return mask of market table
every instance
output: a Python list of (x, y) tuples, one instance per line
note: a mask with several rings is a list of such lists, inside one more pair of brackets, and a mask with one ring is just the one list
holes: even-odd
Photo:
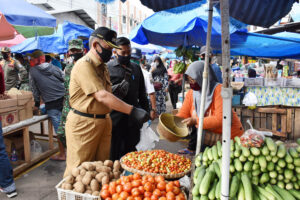
[[(6, 136), (11, 134), (17, 131), (22, 131), (23, 136), (24, 150), (25, 163), (22, 164), (13, 169), (14, 175), (18, 175), (26, 169), (27, 169), (34, 164), (44, 159), (45, 159), (55, 153), (58, 152), (58, 148), (54, 148), (54, 144), (53, 127), (52, 123), (49, 119), (48, 115), (43, 115), (41, 116), (35, 116), (32, 118), (22, 121), (18, 123), (7, 126), (3, 128), (3, 136)], [(49, 145), (49, 149), (38, 156), (34, 158), (31, 158), (31, 146), (30, 141), (29, 126), (39, 123), (43, 124), (44, 121), (48, 121), (48, 131)], [(41, 126), (42, 130), (41, 131), (43, 135), (44, 129), (43, 131), (43, 126)]]

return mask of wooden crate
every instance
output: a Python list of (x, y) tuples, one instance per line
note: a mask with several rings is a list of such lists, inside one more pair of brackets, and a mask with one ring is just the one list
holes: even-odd
[(32, 92), (26, 91), (19, 91), (23, 94), (21, 95), (9, 95), (10, 98), (17, 100), (18, 112), (19, 121), (21, 121), (32, 118), (33, 116), (32, 102), (33, 98)]
[(0, 118), (2, 122), (2, 127), (5, 127), (16, 123), (19, 122), (18, 111), (19, 110), (16, 110), (12, 111), (4, 113), (0, 113)]

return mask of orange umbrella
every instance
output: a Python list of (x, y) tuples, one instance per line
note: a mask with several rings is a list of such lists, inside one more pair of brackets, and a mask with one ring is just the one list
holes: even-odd
[(8, 40), (16, 38), (15, 37), (15, 32), (16, 32), (13, 26), (7, 22), (7, 21), (4, 15), (0, 12), (0, 41), (4, 40)]

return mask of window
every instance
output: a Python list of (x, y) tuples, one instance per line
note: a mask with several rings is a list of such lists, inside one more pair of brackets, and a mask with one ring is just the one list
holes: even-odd
[(107, 5), (105, 4), (101, 4), (101, 11), (102, 15), (106, 16), (107, 14)]
[(123, 24), (126, 24), (126, 17), (127, 16), (123, 15), (122, 20)]

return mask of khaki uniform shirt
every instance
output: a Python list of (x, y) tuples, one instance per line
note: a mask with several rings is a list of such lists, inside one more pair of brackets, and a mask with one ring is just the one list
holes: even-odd
[(111, 109), (99, 102), (94, 98), (92, 94), (101, 90), (105, 90), (111, 92), (111, 85), (109, 73), (107, 67), (105, 63), (101, 63), (95, 55), (91, 51), (83, 57), (77, 61), (72, 70), (71, 75), (69, 90), (70, 96), (70, 107), (84, 113), (95, 114), (106, 114), (112, 111)]
[(9, 90), (12, 88), (17, 87), (17, 85), (19, 81), (19, 75), (20, 75), (21, 80), (27, 79), (25, 78), (28, 77), (28, 73), (24, 67), (20, 64), (20, 62), (12, 58), (11, 57), (9, 61), (3, 60), (0, 63), (0, 67), (1, 65), (4, 72), (5, 86), (6, 91), (7, 90)]

